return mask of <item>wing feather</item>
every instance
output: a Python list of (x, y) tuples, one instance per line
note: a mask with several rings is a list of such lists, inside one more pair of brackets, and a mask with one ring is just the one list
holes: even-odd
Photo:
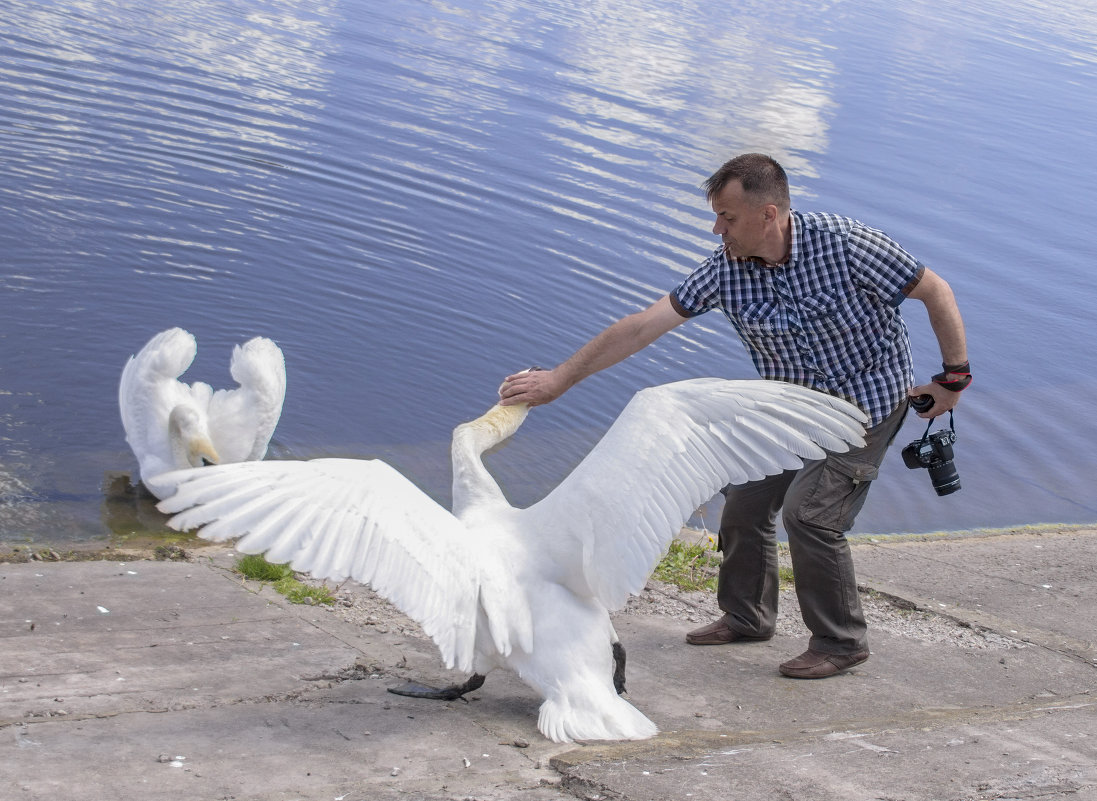
[(281, 415), (287, 384), (284, 356), (276, 344), (265, 337), (257, 337), (234, 347), (230, 365), (230, 373), (239, 386), (233, 389), (221, 389), (214, 393), (209, 404), (209, 430), (215, 446), (224, 463), (264, 459), (271, 438)]
[(841, 452), (863, 443), (865, 414), (846, 401), (784, 382), (703, 378), (648, 388), (637, 394), (592, 451), (559, 486), (542, 501), (523, 512), (539, 530), (547, 530), (570, 544), (558, 551), (574, 555), (570, 573), (611, 610), (622, 607), (630, 594), (639, 593), (661, 555), (695, 509), (727, 484), (740, 484), (801, 466), (804, 459), (821, 459), (828, 449)]
[(142, 479), (174, 468), (168, 431), (168, 416), (176, 404), (193, 401), (200, 409), (204, 399), (205, 384), (194, 389), (178, 380), (190, 366), (196, 356), (197, 346), (193, 335), (180, 328), (172, 328), (161, 332), (150, 339), (139, 352), (128, 359), (123, 369), (119, 384), (119, 409), (127, 442), (138, 460)]
[(312, 537), (312, 532), (325, 530), (336, 513), (334, 509), (316, 509), (313, 505), (303, 504), (286, 524), (282, 530), (270, 537), (270, 544), (265, 553), (267, 559), (275, 563), (292, 563), (303, 550), (307, 552), (308, 544)]
[(245, 462), (171, 472), (157, 479), (177, 487), (174, 494), (159, 504), (160, 510), (173, 515), (168, 524), (182, 531), (200, 526), (199, 536), (218, 541), (239, 537), (236, 548), (245, 553), (264, 553), (278, 562), (288, 561), (294, 569), (321, 578), (337, 580), (349, 577), (371, 586), (418, 623), (437, 645), (447, 666), (472, 671), (479, 586), (478, 568), (465, 544), (467, 534), (464, 525), (388, 465), (377, 460), (319, 459), (310, 461), (277, 461)]

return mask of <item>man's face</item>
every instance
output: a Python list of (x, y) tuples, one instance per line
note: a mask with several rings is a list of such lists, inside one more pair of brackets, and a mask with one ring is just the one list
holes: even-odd
[(768, 219), (767, 208), (767, 204), (752, 204), (745, 196), (740, 181), (732, 180), (710, 201), (716, 217), (712, 232), (722, 238), (726, 255), (731, 258), (748, 258), (758, 256), (763, 248)]

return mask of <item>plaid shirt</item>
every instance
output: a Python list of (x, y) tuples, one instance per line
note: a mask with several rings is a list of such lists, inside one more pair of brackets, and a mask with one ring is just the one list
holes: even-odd
[(920, 280), (924, 267), (886, 235), (855, 220), (824, 213), (792, 212), (791, 253), (787, 263), (773, 268), (745, 259), (729, 260), (721, 247), (671, 292), (671, 300), (681, 315), (693, 317), (715, 308), (720, 308), (736, 328), (762, 378), (788, 381), (849, 399), (860, 406), (876, 426), (904, 400), (914, 380), (908, 333), (897, 307)]

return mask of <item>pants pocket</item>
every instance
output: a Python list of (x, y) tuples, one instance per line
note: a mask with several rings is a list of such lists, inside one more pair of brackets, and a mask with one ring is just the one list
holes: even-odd
[(878, 465), (863, 456), (847, 454), (829, 454), (819, 471), (815, 484), (804, 497), (797, 511), (797, 516), (803, 523), (844, 533), (851, 528), (855, 518), (865, 500), (871, 481), (878, 476)]

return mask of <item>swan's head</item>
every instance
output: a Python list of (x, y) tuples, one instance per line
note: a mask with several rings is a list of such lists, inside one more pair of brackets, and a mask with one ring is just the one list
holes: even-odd
[[(453, 433), (453, 446), (455, 454), (481, 454), (513, 435), (524, 421), (530, 408), (528, 404), (520, 403), (506, 406), (496, 404), (480, 417), (457, 426)], [(522, 372), (543, 369), (536, 366)]]
[(175, 468), (199, 467), (211, 464), (218, 464), (221, 460), (210, 438), (204, 418), (193, 407), (182, 405), (175, 407), (169, 416), (168, 427)]

